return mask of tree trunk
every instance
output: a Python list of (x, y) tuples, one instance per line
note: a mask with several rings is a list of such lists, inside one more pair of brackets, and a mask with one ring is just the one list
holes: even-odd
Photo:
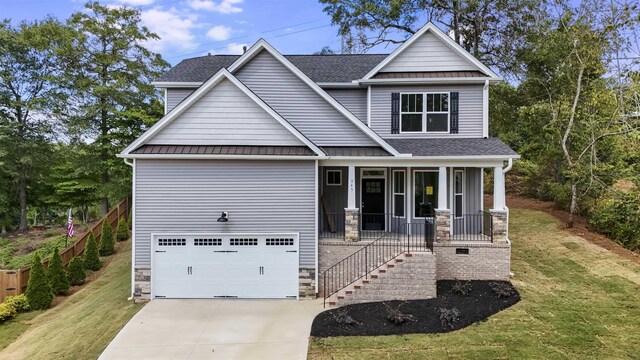
[(574, 218), (577, 212), (577, 204), (578, 200), (577, 189), (577, 184), (575, 180), (572, 180), (571, 191), (571, 202), (570, 206), (569, 219), (567, 223), (567, 228), (572, 228), (574, 225)]
[(19, 200), (20, 214), (19, 231), (25, 231), (28, 229), (27, 208), (26, 182), (26, 177), (25, 173), (22, 168), (19, 173), (18, 186), (18, 194)]

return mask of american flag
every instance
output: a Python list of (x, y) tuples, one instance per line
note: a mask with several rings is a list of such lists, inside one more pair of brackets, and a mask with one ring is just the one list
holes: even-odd
[(68, 218), (67, 235), (69, 237), (73, 237), (74, 233), (74, 229), (72, 217), (72, 211), (70, 207), (68, 214)]

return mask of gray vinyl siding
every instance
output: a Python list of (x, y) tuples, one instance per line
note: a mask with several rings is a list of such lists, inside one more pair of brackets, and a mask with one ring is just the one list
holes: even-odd
[(166, 113), (170, 112), (176, 106), (192, 93), (196, 89), (192, 88), (188, 88), (184, 89), (178, 88), (165, 88), (166, 94)]
[(483, 196), (481, 192), (481, 176), (482, 168), (471, 168), (467, 167), (469, 168), (465, 168), (465, 189), (463, 190), (465, 193), (465, 213), (470, 214), (476, 214), (481, 212), (482, 206)]
[(235, 73), (238, 78), (275, 110), (318, 146), (376, 146), (373, 141), (312, 89), (274, 58), (267, 51), (262, 51)]
[[(376, 86), (371, 88), (371, 128), (383, 138), (420, 138), (437, 137), (444, 138), (448, 137), (471, 138), (481, 138), (483, 134), (483, 122), (482, 118), (483, 100), (483, 85), (426, 85), (424, 86)], [(391, 134), (391, 94), (394, 92), (406, 93), (425, 92), (453, 92), (455, 91), (459, 92), (459, 133), (455, 134), (429, 133), (417, 133)]]
[[(347, 206), (348, 200), (348, 190), (347, 186), (348, 178), (348, 167), (321, 167), (321, 175), (320, 182), (322, 191), (319, 205), (320, 209), (321, 227), (321, 232), (326, 232), (330, 229), (326, 214), (331, 214), (327, 216), (332, 216), (337, 227), (343, 226), (344, 222), (344, 210)], [(327, 170), (340, 170), (342, 173), (342, 181), (341, 185), (327, 185)], [(324, 201), (325, 199), (329, 206), (329, 212), (324, 207)]]
[(326, 92), (333, 97), (365, 124), (367, 123), (367, 89), (327, 89)]
[(225, 79), (218, 84), (205, 94), (157, 134), (149, 140), (147, 144), (180, 145), (274, 145), (289, 146), (304, 145), (301, 141), (230, 81)]
[[(311, 161), (234, 161), (212, 160), (136, 160), (135, 205), (135, 266), (150, 266), (151, 234), (163, 232), (273, 232), (300, 233), (300, 266), (315, 266), (315, 163)], [(224, 210), (229, 212), (229, 222), (219, 224), (216, 220)]]
[(450, 71), (473, 70), (479, 70), (462, 56), (432, 34), (428, 32), (418, 39), (379, 71), (382, 72), (408, 72), (431, 71)]

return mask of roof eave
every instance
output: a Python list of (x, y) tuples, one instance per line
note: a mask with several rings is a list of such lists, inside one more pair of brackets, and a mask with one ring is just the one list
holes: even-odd
[(202, 85), (204, 83), (202, 82), (178, 82), (158, 81), (154, 81), (150, 84), (158, 88), (196, 88)]
[(476, 77), (472, 78), (464, 77), (457, 77), (455, 78), (412, 78), (390, 79), (362, 79), (358, 80), (358, 84), (384, 84), (389, 85), (412, 84), (421, 84), (425, 83), (432, 84), (483, 84), (488, 80), (490, 84), (495, 84), (504, 80), (499, 77)]

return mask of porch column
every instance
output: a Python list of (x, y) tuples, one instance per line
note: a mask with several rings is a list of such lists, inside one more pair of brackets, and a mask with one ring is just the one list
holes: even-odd
[(493, 209), (490, 210), (492, 227), (492, 241), (495, 243), (507, 243), (508, 212), (506, 207), (505, 194), (505, 181), (502, 167), (494, 167), (494, 200)]
[(347, 208), (345, 208), (345, 235), (344, 237), (345, 241), (352, 242), (359, 241), (359, 209), (356, 205), (356, 170), (354, 165), (348, 167), (348, 180), (347, 185), (348, 189)]
[(447, 167), (439, 167), (438, 197), (438, 207), (435, 211), (434, 218), (435, 226), (435, 240), (439, 242), (448, 241), (450, 240), (451, 220), (451, 212), (447, 205)]

